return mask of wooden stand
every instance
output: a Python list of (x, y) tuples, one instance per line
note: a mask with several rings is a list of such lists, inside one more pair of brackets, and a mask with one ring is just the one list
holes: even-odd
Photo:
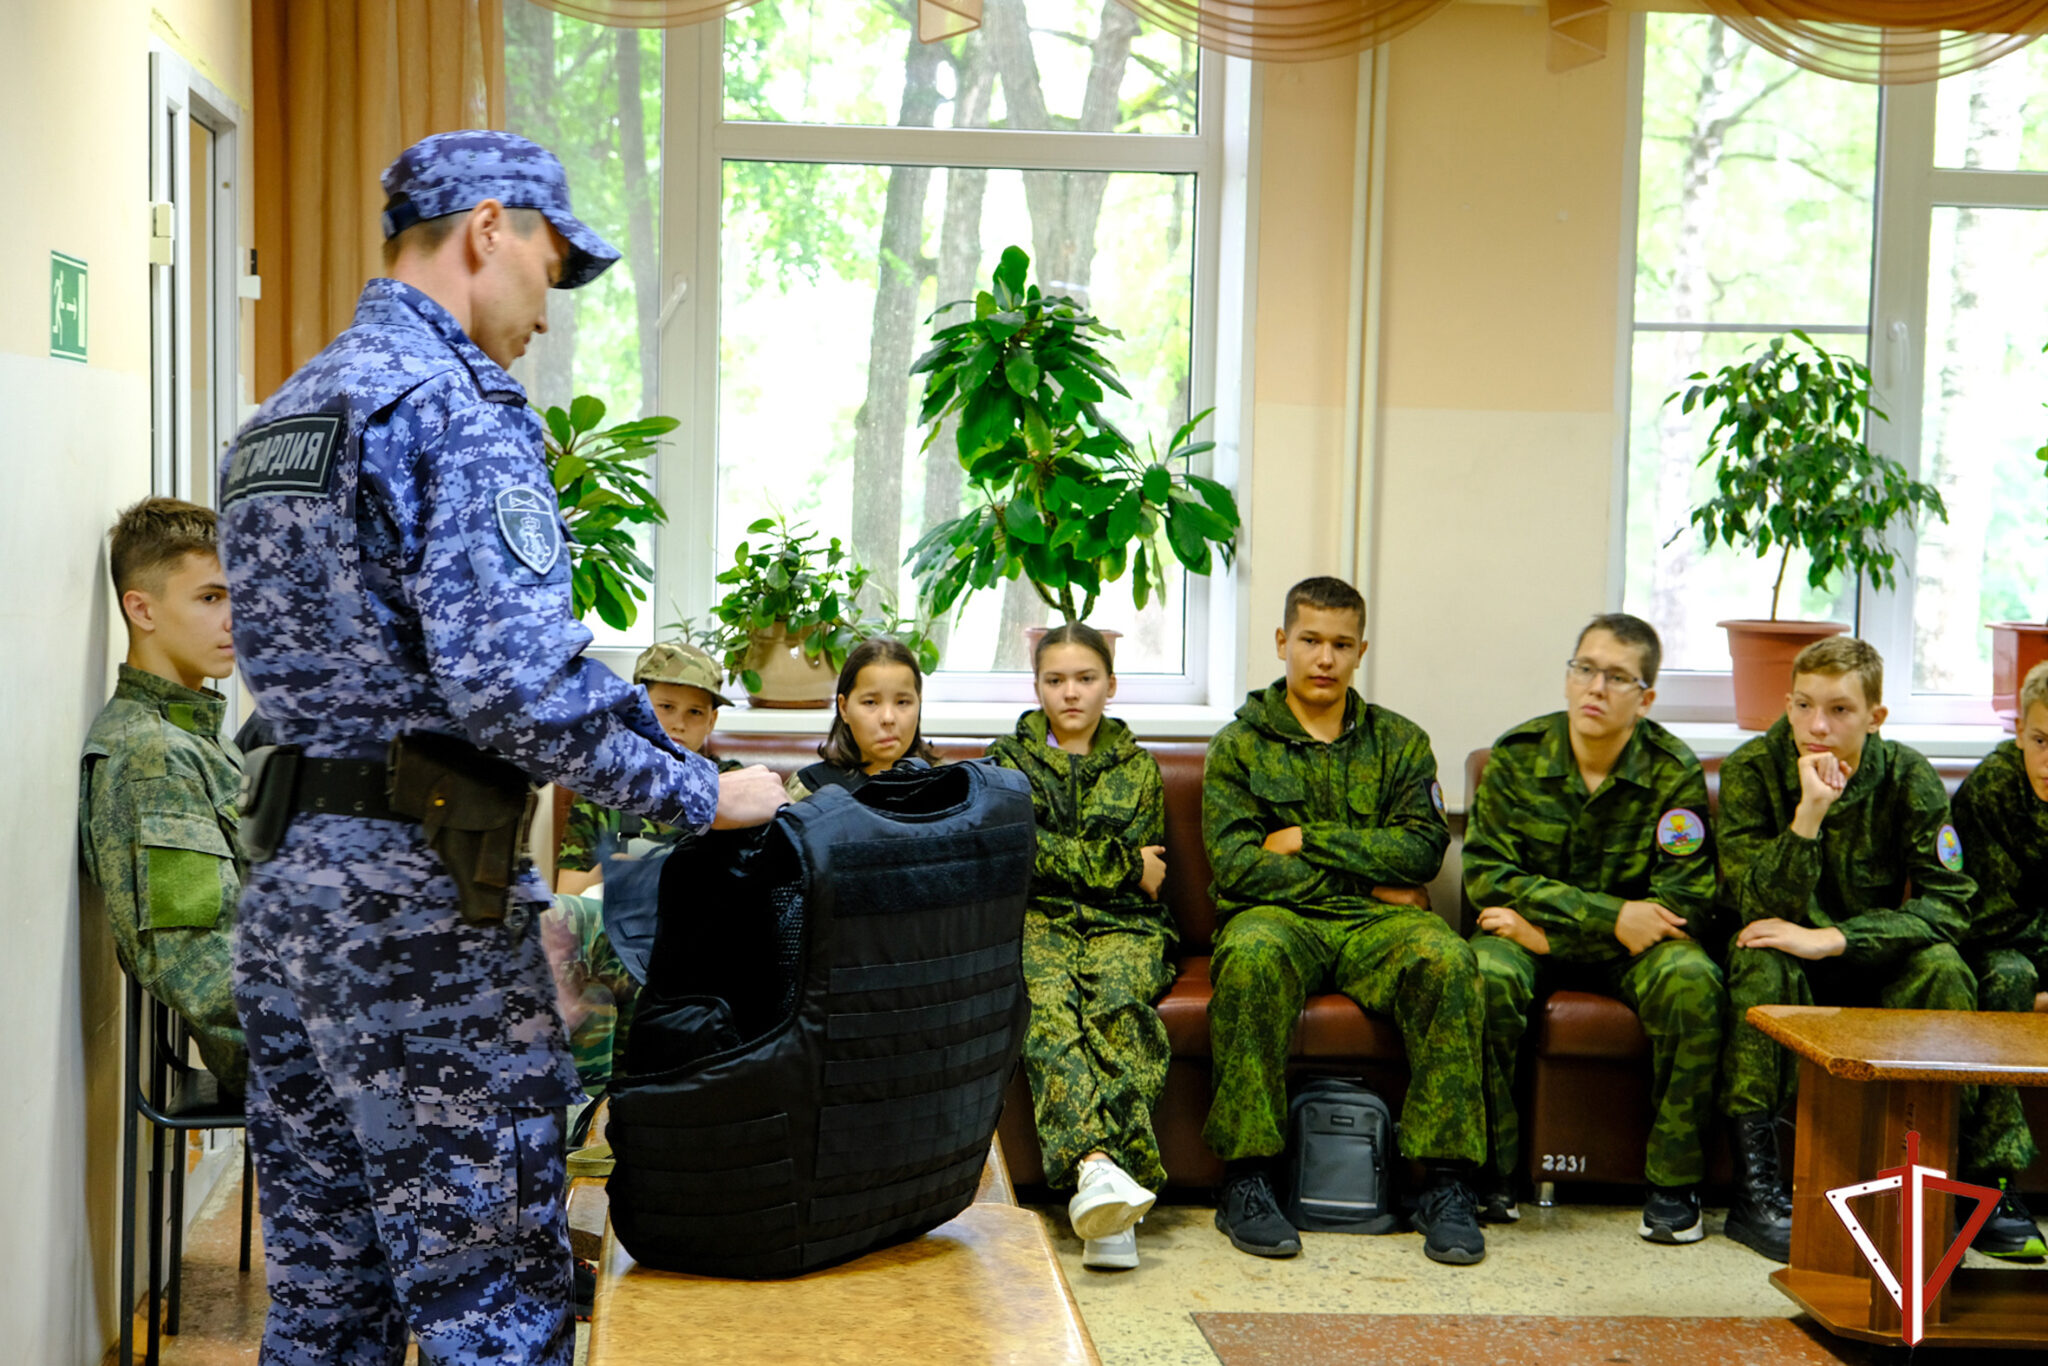
[[(1906, 1162), (1908, 1132), (1919, 1133), (1919, 1164), (1956, 1176), (1958, 1086), (1973, 1084), (2048, 1085), (2048, 1017), (2023, 1014), (1758, 1006), (1749, 1011), (1748, 1022), (1802, 1058), (1794, 1166), (1791, 1263), (1771, 1276), (1774, 1285), (1835, 1334), (1888, 1345), (1902, 1341), (1901, 1313), (1825, 1197), (1829, 1190), (1862, 1184)], [(1960, 1268), (1926, 1310), (1924, 1346), (2048, 1347), (2048, 1278), (2023, 1272)], [(1866, 1196), (1852, 1207), (1889, 1267), (1903, 1267), (1897, 1193)], [(1957, 1226), (1952, 1197), (1930, 1195), (1920, 1233), (1926, 1267), (1933, 1268), (1947, 1251)]]

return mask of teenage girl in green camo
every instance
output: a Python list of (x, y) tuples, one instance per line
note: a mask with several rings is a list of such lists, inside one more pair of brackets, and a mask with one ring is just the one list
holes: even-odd
[(850, 652), (836, 685), (836, 715), (826, 739), (818, 746), (821, 761), (798, 771), (785, 782), (791, 799), (800, 801), (827, 786), (859, 787), (875, 774), (897, 767), (912, 768), (940, 763), (937, 753), (921, 738), (920, 723), (922, 676), (913, 652), (892, 637), (878, 636), (864, 641)]
[(1135, 1228), (1166, 1181), (1150, 1116), (1164, 1084), (1169, 1056), (1167, 1033), (1153, 1005), (1173, 982), (1173, 922), (1158, 898), (1165, 873), (1163, 787), (1157, 763), (1123, 723), (1102, 714), (1116, 687), (1110, 651), (1101, 634), (1084, 624), (1066, 624), (1047, 633), (1034, 652), (1035, 687), (1041, 706), (1022, 715), (1013, 734), (989, 745), (989, 759), (1026, 774), (1032, 785), (1038, 839), (1031, 900), (1024, 923), (1023, 962), (1033, 1010), (1023, 1052), (1048, 1184), (1074, 1190), (1068, 1214), (1085, 1247), (1084, 1265), (1105, 1269), (1137, 1266)]

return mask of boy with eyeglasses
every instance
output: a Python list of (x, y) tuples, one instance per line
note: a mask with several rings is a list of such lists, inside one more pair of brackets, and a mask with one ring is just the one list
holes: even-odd
[(1703, 770), (1689, 747), (1648, 717), (1662, 649), (1652, 626), (1618, 612), (1597, 617), (1584, 629), (1566, 671), (1566, 709), (1525, 722), (1497, 739), (1469, 815), (1462, 872), (1468, 897), (1481, 909), (1472, 942), (1485, 991), (1485, 1068), (1491, 1183), (1480, 1213), (1489, 1222), (1515, 1221), (1519, 1126), (1512, 1089), (1518, 1054), (1535, 1000), (1564, 985), (1616, 997), (1635, 1010), (1651, 1040), (1653, 1121), (1644, 1159), (1649, 1190), (1638, 1233), (1654, 1243), (1689, 1244), (1705, 1235), (1698, 1191), (1722, 1036), (1723, 989), (1719, 969), (1694, 937), (1713, 904), (1715, 881)]

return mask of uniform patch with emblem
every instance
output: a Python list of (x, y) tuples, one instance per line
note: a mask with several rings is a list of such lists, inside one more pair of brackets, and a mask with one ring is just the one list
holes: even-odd
[(495, 502), (496, 520), (502, 537), (512, 554), (536, 574), (546, 575), (560, 556), (562, 543), (556, 521), (556, 500), (529, 487), (515, 486), (498, 493)]
[(1440, 817), (1446, 814), (1446, 806), (1440, 783), (1433, 780), (1430, 785), (1429, 795), (1433, 806)]
[(222, 492), (223, 507), (250, 496), (269, 495), (319, 496), (329, 493), (345, 425), (344, 416), (338, 413), (315, 413), (279, 419), (248, 430), (239, 438), (231, 454)]
[(1959, 836), (1953, 824), (1944, 824), (1937, 833), (1936, 850), (1939, 861), (1947, 869), (1954, 872), (1960, 872), (1963, 867), (1963, 855)]
[(1674, 808), (1664, 813), (1658, 822), (1656, 837), (1659, 848), (1665, 853), (1680, 857), (1692, 855), (1703, 847), (1706, 837), (1706, 826), (1700, 816), (1687, 808)]

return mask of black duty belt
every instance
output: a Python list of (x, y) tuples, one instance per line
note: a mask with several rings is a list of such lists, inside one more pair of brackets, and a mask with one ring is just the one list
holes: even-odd
[(302, 758), (291, 808), (297, 813), (340, 814), (375, 819), (416, 822), (417, 818), (394, 812), (389, 803), (389, 766), (382, 761)]

